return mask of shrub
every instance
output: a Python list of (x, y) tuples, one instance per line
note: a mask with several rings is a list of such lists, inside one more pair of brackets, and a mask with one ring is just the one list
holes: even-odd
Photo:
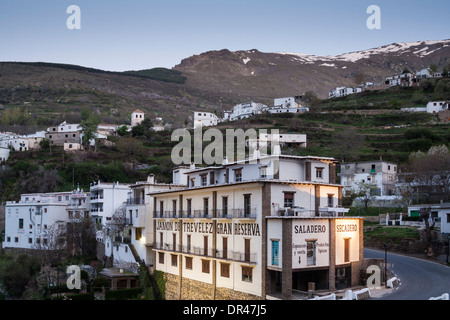
[(128, 288), (130, 289), (110, 290), (105, 292), (105, 300), (125, 300), (134, 299), (138, 298), (141, 293), (143, 292), (142, 288)]
[(83, 293), (81, 294), (77, 294), (67, 295), (67, 299), (68, 298), (72, 300), (95, 300), (94, 295), (94, 293)]
[(94, 278), (93, 283), (93, 290), (96, 291), (100, 291), (102, 290), (102, 286), (106, 288), (104, 289), (109, 289), (110, 285), (110, 284), (109, 280), (104, 277), (100, 276)]

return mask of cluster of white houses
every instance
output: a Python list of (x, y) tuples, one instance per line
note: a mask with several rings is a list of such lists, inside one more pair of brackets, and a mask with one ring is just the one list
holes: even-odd
[(214, 113), (204, 112), (194, 112), (194, 128), (209, 126), (214, 126), (223, 121), (233, 121), (241, 119), (249, 118), (255, 115), (266, 113), (272, 114), (287, 113), (297, 113), (308, 112), (309, 108), (302, 105), (301, 101), (303, 96), (294, 96), (296, 97), (275, 98), (273, 106), (268, 106), (261, 103), (257, 103), (252, 101), (238, 104), (234, 106), (231, 110), (227, 110), (223, 112), (223, 117), (221, 118)]
[[(40, 149), (40, 142), (44, 139), (48, 139), (51, 145), (62, 147), (67, 151), (72, 151), (83, 150), (82, 142), (84, 134), (80, 124), (72, 124), (65, 121), (56, 126), (50, 127), (45, 131), (40, 131), (33, 134), (25, 135), (21, 135), (10, 132), (0, 132), (0, 162), (8, 160), (11, 150), (20, 151), (24, 151), (36, 149)], [(89, 143), (92, 147), (97, 139), (104, 140), (111, 135), (115, 135), (120, 127), (125, 126), (128, 131), (142, 122), (145, 117), (145, 113), (137, 108), (131, 114), (131, 125), (103, 124), (99, 124), (93, 138)], [(163, 131), (165, 127), (161, 124), (162, 118), (156, 118), (156, 122), (152, 129), (155, 131)]]

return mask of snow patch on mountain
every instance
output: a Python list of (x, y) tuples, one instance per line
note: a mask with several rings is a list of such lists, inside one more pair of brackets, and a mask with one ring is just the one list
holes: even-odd
[[(314, 63), (319, 61), (323, 62), (322, 65), (327, 62), (339, 61), (346, 62), (355, 62), (362, 59), (368, 58), (372, 55), (392, 53), (398, 53), (400, 54), (407, 51), (411, 51), (413, 47), (417, 47), (423, 45), (427, 46), (413, 52), (415, 54), (420, 54), (422, 57), (449, 45), (450, 44), (450, 40), (440, 40), (438, 41), (422, 41), (399, 43), (394, 43), (380, 47), (366, 50), (352, 52), (336, 55), (319, 56), (307, 54), (298, 53), (278, 52), (278, 54), (289, 55), (295, 56), (298, 59), (304, 63)], [(428, 52), (429, 46), (435, 45), (438, 44), (443, 44), (443, 46), (436, 48)]]

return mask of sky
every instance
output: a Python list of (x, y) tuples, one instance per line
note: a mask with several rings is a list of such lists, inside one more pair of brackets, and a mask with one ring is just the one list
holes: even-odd
[[(315, 0), (311, 1), (295, 0), (73, 0), (0, 0), (0, 61), (48, 62), (73, 64), (112, 71), (139, 70), (160, 67), (172, 68), (189, 56), (212, 50), (228, 49), (232, 51), (256, 49), (263, 52), (290, 52), (320, 55), (332, 55), (373, 48), (391, 43), (450, 39), (450, 0)], [(380, 29), (368, 29), (366, 22), (374, 12), (366, 13), (369, 5), (377, 5), (380, 10)], [(67, 20), (73, 21), (72, 10), (67, 14), (67, 9), (71, 4), (80, 8), (80, 29), (68, 29)]]

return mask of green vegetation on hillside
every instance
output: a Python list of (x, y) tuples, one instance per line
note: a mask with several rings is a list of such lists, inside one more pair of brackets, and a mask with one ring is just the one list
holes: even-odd
[(122, 72), (108, 71), (92, 68), (84, 67), (76, 65), (66, 64), (51, 63), (37, 62), (0, 62), (1, 63), (11, 63), (27, 65), (41, 67), (47, 67), (86, 72), (95, 73), (99, 73), (119, 75), (131, 76), (161, 81), (178, 83), (182, 84), (186, 81), (186, 77), (179, 71), (163, 68), (157, 68), (135, 71), (126, 71)]

